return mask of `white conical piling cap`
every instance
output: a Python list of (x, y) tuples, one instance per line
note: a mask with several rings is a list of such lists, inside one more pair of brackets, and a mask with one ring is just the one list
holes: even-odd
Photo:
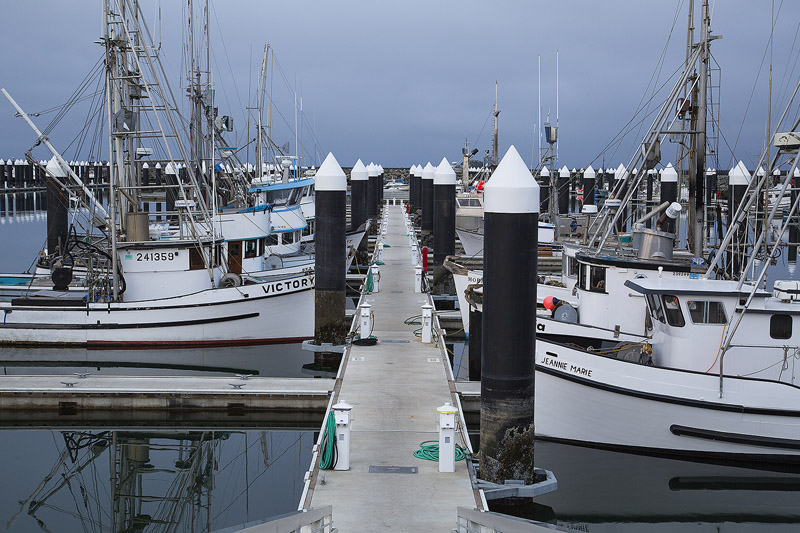
[(668, 163), (661, 173), (660, 179), (662, 183), (676, 183), (678, 179), (678, 175), (671, 163)]
[(379, 174), (383, 174), (384, 172), (384, 167), (383, 169), (382, 165), (378, 165)]
[(596, 173), (594, 169), (593, 169), (591, 165), (590, 165), (585, 169), (584, 174), (584, 179), (595, 179), (596, 177)]
[(338, 162), (331, 152), (329, 153), (315, 174), (315, 190), (320, 191), (347, 191), (347, 185), (346, 176)]
[(776, 168), (775, 170), (774, 168), (773, 175), (776, 176), (780, 176), (780, 170)]
[(420, 165), (415, 165), (415, 169), (414, 174), (415, 177), (421, 178), (422, 174), (423, 167)]
[(161, 169), (162, 167), (160, 163), (158, 161), (155, 166), (156, 169)]
[(46, 169), (47, 173), (52, 177), (57, 178), (65, 178), (67, 175), (66, 171), (63, 169), (58, 160), (54, 155), (47, 164)]
[(455, 185), (457, 177), (450, 164), (444, 157), (436, 168), (434, 174), (434, 185)]
[(715, 172), (710, 166), (706, 171), (706, 175), (713, 175)]
[(730, 171), (729, 176), (729, 185), (736, 186), (747, 185), (750, 181), (752, 177), (747, 168), (745, 164), (740, 160), (734, 168)]
[(422, 172), (422, 179), (427, 179), (432, 180), (434, 177), (435, 169), (429, 161), (424, 168)]
[(369, 176), (368, 172), (362, 161), (359, 159), (356, 163), (351, 170), (350, 176), (352, 181), (364, 181), (368, 180)]
[(570, 176), (570, 172), (568, 168), (564, 165), (559, 171), (559, 177), (563, 178), (567, 178)]
[(795, 168), (794, 172), (793, 173), (793, 177), (800, 177), (800, 168)]
[(550, 172), (548, 168), (545, 165), (540, 172), (540, 176), (550, 177)]
[(620, 180), (625, 179), (627, 173), (626, 169), (624, 165), (620, 164), (614, 172), (614, 179), (616, 180)]
[(367, 167), (368, 176), (371, 177), (376, 177), (379, 175), (377, 167), (374, 163), (370, 163)]
[(176, 175), (178, 174), (177, 169), (175, 163), (171, 162), (168, 162), (164, 171), (165, 174)]
[(761, 177), (765, 175), (765, 171), (763, 167), (761, 166), (759, 166), (756, 172), (756, 176)]
[(498, 213), (539, 213), (540, 192), (538, 183), (533, 178), (525, 163), (513, 145), (508, 150), (487, 182), (484, 187), (484, 211)]
[(149, 169), (149, 166), (147, 162), (144, 162), (142, 166), (143, 169)]
[(413, 175), (416, 167), (416, 165), (412, 165), (409, 169), (409, 174), (412, 175)]

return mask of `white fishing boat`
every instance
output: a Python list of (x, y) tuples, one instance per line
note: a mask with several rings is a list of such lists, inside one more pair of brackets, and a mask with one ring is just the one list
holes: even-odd
[[(766, 172), (747, 183), (735, 212), (729, 219), (729, 229), (707, 265), (696, 247), (690, 271), (667, 274), (667, 267), (626, 278), (623, 290), (615, 289), (618, 304), (625, 296), (646, 306), (646, 322), (629, 311), (631, 304), (605, 310), (602, 305), (588, 306), (596, 315), (591, 322), (635, 320), (644, 325), (646, 337), (638, 342), (619, 342), (615, 347), (601, 351), (539, 336), (536, 351), (536, 433), (541, 438), (605, 448), (618, 448), (641, 453), (675, 455), (691, 458), (800, 465), (800, 366), (794, 364), (800, 356), (800, 333), (793, 327), (800, 310), (800, 281), (775, 281), (772, 292), (765, 290), (765, 278), (770, 261), (778, 255), (781, 239), (799, 206), (794, 202), (773, 243), (766, 243), (767, 232), (753, 233), (754, 243), (747, 243), (741, 229), (768, 185)], [(797, 165), (796, 153), (800, 145), (796, 131), (786, 134), (776, 129), (773, 166), (783, 159), (791, 176)], [(621, 264), (622, 258), (605, 259), (596, 251), (589, 270), (578, 282), (583, 310), (586, 284), (592, 284), (592, 265)], [(652, 229), (640, 249), (650, 249), (653, 260), (663, 251), (669, 240)], [(693, 62), (708, 53), (708, 3), (703, 2), (702, 43), (696, 47)], [(783, 215), (776, 201), (762, 222), (769, 226)], [(695, 168), (702, 169), (704, 149), (691, 154)], [(786, 178), (778, 190), (781, 197), (789, 188), (790, 178)], [(628, 270), (641, 268), (642, 261), (630, 263)], [(692, 218), (690, 232), (702, 227)]]
[[(296, 342), (313, 336), (313, 274), (308, 272), (263, 280), (250, 277), (246, 273), (259, 270), (259, 247), (265, 246), (275, 224), (266, 205), (247, 207), (255, 202), (238, 198), (246, 204), (216, 210), (217, 192), (214, 170), (214, 146), (204, 147), (199, 139), (211, 139), (224, 128), (225, 120), (207, 120), (211, 92), (203, 92), (198, 79), (189, 92), (203, 97), (193, 98), (191, 157), (178, 134), (147, 135), (137, 129), (138, 124), (177, 125), (177, 103), (171, 100), (156, 56), (150, 57), (136, 71), (130, 70), (128, 50), (131, 27), (137, 28), (137, 39), (148, 33), (139, 12), (118, 17), (105, 5), (107, 82), (110, 123), (111, 169), (108, 211), (99, 203), (9, 94), (2, 91), (54, 156), (46, 171), (50, 179), (82, 186), (81, 200), (90, 212), (86, 235), (74, 235), (74, 245), (51, 251), (53, 290), (37, 290), (0, 304), (4, 320), (0, 328), (0, 344), (117, 347), (196, 346)], [(157, 187), (143, 184), (140, 158), (166, 153), (164, 194), (170, 209), (163, 212), (150, 212), (144, 191)], [(179, 169), (172, 151), (177, 150), (188, 163)], [(82, 277), (79, 289), (69, 290), (74, 273)], [(137, 114), (126, 111), (136, 106)]]

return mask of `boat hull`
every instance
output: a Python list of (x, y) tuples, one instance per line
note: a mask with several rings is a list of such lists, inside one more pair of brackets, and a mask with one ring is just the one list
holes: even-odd
[(800, 388), (786, 383), (734, 377), (725, 378), (723, 385), (724, 395), (720, 398), (720, 381), (717, 375), (653, 367), (601, 356), (539, 339), (537, 343), (536, 368), (536, 434), (545, 439), (615, 449), (619, 448), (642, 453), (696, 457), (711, 457), (759, 462), (788, 461), (800, 464), (800, 392)]
[(28, 298), (0, 304), (4, 320), (0, 326), (0, 345), (56, 346), (77, 346), (119, 348), (134, 348), (216, 346), (298, 342), (313, 337), (313, 276), (299, 276), (264, 283), (248, 284), (233, 288), (211, 289), (184, 296), (137, 302), (81, 304), (75, 297), (60, 302), (58, 298)]

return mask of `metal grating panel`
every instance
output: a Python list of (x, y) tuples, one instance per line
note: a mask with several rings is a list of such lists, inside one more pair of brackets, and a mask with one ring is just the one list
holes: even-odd
[(414, 466), (390, 466), (374, 465), (370, 465), (369, 469), (369, 473), (390, 474), (414, 474), (418, 473), (418, 467)]

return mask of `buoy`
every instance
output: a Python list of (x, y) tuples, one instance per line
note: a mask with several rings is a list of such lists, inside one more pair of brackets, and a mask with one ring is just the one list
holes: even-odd
[(559, 302), (559, 300), (553, 296), (548, 296), (544, 298), (543, 303), (544, 307), (548, 310), (552, 311)]

